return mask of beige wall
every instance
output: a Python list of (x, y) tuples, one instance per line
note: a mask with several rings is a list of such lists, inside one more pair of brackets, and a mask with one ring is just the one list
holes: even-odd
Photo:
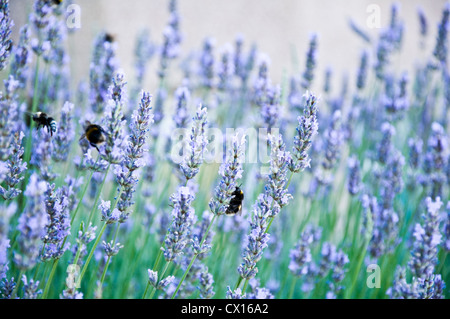
[[(343, 72), (349, 72), (352, 80), (358, 63), (359, 51), (366, 45), (349, 29), (347, 21), (351, 17), (370, 34), (375, 35), (379, 30), (366, 28), (367, 6), (374, 3), (381, 7), (381, 21), (383, 26), (387, 24), (389, 19), (391, 1), (381, 0), (208, 0), (178, 0), (181, 16), (181, 28), (185, 38), (182, 49), (184, 53), (201, 46), (202, 39), (206, 36), (215, 36), (218, 47), (232, 41), (239, 32), (245, 36), (247, 43), (256, 42), (260, 50), (268, 54), (272, 62), (270, 72), (274, 82), (280, 82), (283, 69), (292, 72), (291, 46), (295, 46), (298, 55), (301, 68), (303, 68), (309, 33), (316, 32), (319, 36), (318, 66), (320, 78), (328, 64), (334, 68), (336, 76), (334, 86), (338, 86), (337, 82)], [(80, 5), (82, 28), (70, 37), (73, 66), (73, 74), (76, 79), (88, 77), (88, 67), (93, 36), (102, 28), (116, 35), (119, 43), (119, 58), (125, 72), (131, 76), (132, 55), (136, 32), (143, 27), (149, 27), (153, 40), (161, 42), (161, 33), (168, 20), (168, 0), (75, 0)], [(406, 24), (404, 50), (401, 59), (397, 59), (399, 69), (408, 68), (418, 57), (418, 34), (419, 26), (416, 12), (418, 5), (422, 6), (429, 20), (429, 48), (433, 47), (437, 26), (445, 0), (404, 0), (397, 2), (401, 4), (401, 16)], [(29, 0), (11, 0), (13, 18), (16, 22), (15, 35), (20, 25), (24, 23), (33, 1)], [(147, 88), (152, 90), (155, 84), (153, 75), (146, 84)], [(154, 74), (155, 63), (149, 71)]]

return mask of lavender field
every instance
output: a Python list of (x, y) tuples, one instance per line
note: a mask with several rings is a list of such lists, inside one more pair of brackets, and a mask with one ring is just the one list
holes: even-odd
[[(450, 3), (443, 4), (439, 15), (429, 15), (427, 6), (414, 8), (414, 25), (407, 25), (402, 15), (403, 5), (393, 2), (388, 11), (389, 19), (379, 20), (377, 6), (368, 7), (366, 26), (349, 17), (332, 17), (347, 21), (347, 28), (362, 46), (358, 59), (346, 61), (355, 71), (340, 75), (331, 64), (323, 73), (318, 67), (323, 35), (311, 29), (308, 37), (298, 39), (307, 49), (301, 52), (293, 48), (291, 61), (275, 61), (242, 33), (236, 34), (224, 44), (205, 31), (195, 50), (183, 50), (186, 36), (180, 0), (161, 1), (160, 9), (169, 17), (158, 34), (146, 27), (128, 36), (134, 47), (123, 47), (115, 34), (106, 29), (96, 30), (94, 40), (76, 49), (89, 57), (87, 73), (80, 77), (72, 40), (80, 30), (82, 6), (73, 0), (32, 0), (26, 9), (11, 0), (0, 0), (0, 76), (3, 82), (0, 99), (0, 299), (282, 299), (447, 299), (450, 295), (450, 143), (450, 69), (448, 65)], [(128, 50), (133, 57), (132, 71), (122, 66), (117, 50)], [(25, 23), (14, 22), (12, 7), (27, 11)], [(405, 50), (405, 36), (415, 40), (416, 51)]]

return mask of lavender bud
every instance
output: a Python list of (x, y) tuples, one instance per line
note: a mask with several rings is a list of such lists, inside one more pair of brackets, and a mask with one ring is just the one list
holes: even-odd
[(309, 46), (306, 57), (306, 68), (303, 74), (303, 78), (302, 87), (307, 90), (311, 87), (312, 82), (314, 78), (314, 72), (316, 67), (317, 41), (317, 35), (315, 34), (311, 34), (309, 42)]
[(22, 191), (16, 187), (24, 177), (20, 175), (27, 169), (27, 163), (22, 161), (22, 156), (24, 152), (24, 148), (20, 145), (24, 136), (23, 132), (15, 132), (13, 138), (12, 143), (10, 147), (9, 155), (5, 163), (5, 175), (2, 180), (7, 188), (0, 186), (0, 194), (5, 200), (9, 200), (14, 198), (18, 196)]
[(347, 187), (350, 194), (354, 196), (358, 194), (361, 189), (362, 185), (361, 184), (360, 167), (360, 163), (356, 156), (353, 156), (348, 159), (349, 174)]
[(314, 94), (307, 92), (305, 95), (306, 101), (303, 112), (303, 115), (298, 117), (298, 125), (296, 129), (297, 133), (294, 139), (294, 145), (292, 153), (292, 157), (289, 164), (289, 169), (293, 172), (299, 172), (310, 166), (310, 160), (307, 153), (312, 144), (312, 138), (316, 135), (318, 131), (317, 108), (317, 99)]

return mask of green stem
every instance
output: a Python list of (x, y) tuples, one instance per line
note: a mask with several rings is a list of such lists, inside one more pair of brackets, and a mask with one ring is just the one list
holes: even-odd
[(295, 287), (298, 277), (294, 277), (294, 279), (292, 280), (290, 289), (288, 299), (292, 299), (295, 289)]
[(23, 274), (24, 276), (25, 270), (23, 269), (21, 269), (19, 274), (17, 278), (17, 283), (11, 295), (12, 297), (17, 296), (18, 298), (17, 294), (20, 284), (22, 280)]
[[(172, 295), (171, 299), (174, 299), (178, 291), (181, 286), (194, 262), (197, 257), (197, 254), (196, 254), (192, 257), (191, 261), (188, 266), (181, 279), (176, 289)], [(218, 215), (214, 215), (209, 225), (208, 226), (207, 230), (206, 230), (200, 243), (200, 247), (201, 247), (206, 239), (211, 227), (215, 220), (217, 216)]]
[(106, 229), (107, 223), (105, 222), (101, 229), (99, 234), (92, 248), (91, 249), (87, 259), (84, 265), (80, 274), (79, 281), (81, 284), (81, 281), (93, 256), (94, 252), (100, 241), (104, 232)]
[(52, 268), (52, 269), (46, 284), (44, 290), (44, 292), (42, 296), (42, 299), (46, 299), (47, 298), (50, 286), (50, 285), (52, 281), (57, 268), (58, 260), (60, 259), (56, 259), (53, 261)]
[(109, 163), (104, 175), (104, 177), (96, 196), (93, 206), (88, 219), (87, 225), (89, 225), (92, 220), (94, 213), (95, 212), (97, 208), (97, 204), (99, 199), (104, 185), (111, 165), (111, 163)]
[[(102, 286), (104, 282), (105, 277), (107, 270), (108, 269), (111, 258), (111, 256), (108, 256), (101, 278), (100, 285)], [(118, 231), (119, 231), (120, 223), (117, 223), (114, 237), (113, 242), (113, 246), (115, 245), (117, 237)]]

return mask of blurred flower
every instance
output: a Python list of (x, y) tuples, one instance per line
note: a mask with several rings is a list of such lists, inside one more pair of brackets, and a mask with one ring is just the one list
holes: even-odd
[(409, 266), (414, 277), (419, 278), (425, 278), (431, 276), (434, 272), (435, 266), (437, 262), (437, 247), (441, 242), (442, 236), (439, 230), (439, 211), (442, 205), (442, 202), (438, 196), (434, 201), (429, 197), (427, 197), (426, 202), (427, 208), (427, 212), (422, 215), (423, 224), (417, 223), (415, 226), (413, 235), (415, 239), (413, 246), (412, 257), (409, 263)]
[(103, 248), (105, 252), (106, 256), (111, 257), (117, 255), (120, 249), (124, 247), (123, 245), (119, 243), (115, 243), (115, 245), (113, 241), (106, 243), (104, 240), (102, 243)]
[(448, 48), (448, 41), (447, 37), (449, 26), (450, 9), (450, 5), (448, 2), (442, 12), (442, 18), (438, 28), (438, 33), (436, 41), (436, 44), (434, 49), (433, 54), (436, 58), (441, 64), (441, 65), (445, 66), (447, 62)]
[(218, 83), (217, 88), (222, 91), (227, 91), (231, 86), (231, 78), (234, 73), (234, 66), (232, 58), (233, 58), (232, 53), (232, 49), (231, 45), (227, 44), (221, 51), (221, 59), (218, 65), (217, 75), (219, 79)]
[(38, 261), (41, 239), (45, 234), (46, 229), (45, 228), (48, 222), (48, 217), (46, 212), (45, 197), (45, 192), (47, 188), (47, 182), (40, 180), (37, 174), (33, 173), (30, 177), (25, 193), (27, 197), (27, 201), (25, 209), (19, 219), (17, 228), (20, 233), (17, 238), (17, 250), (14, 255), (14, 263), (21, 269), (31, 269)]
[(42, 290), (37, 288), (39, 288), (39, 281), (35, 281), (32, 279), (28, 280), (26, 276), (27, 275), (23, 275), (22, 280), (24, 286), (23, 289), (24, 290), (23, 299), (38, 299), (39, 295), (42, 294)]
[(95, 39), (92, 59), (89, 74), (90, 80), (89, 103), (93, 111), (98, 114), (102, 114), (108, 100), (110, 97), (109, 87), (113, 84), (113, 78), (118, 68), (118, 64), (116, 56), (116, 45), (110, 35), (106, 34), (105, 32), (101, 32)]
[(310, 89), (312, 82), (314, 78), (314, 72), (316, 67), (317, 43), (317, 34), (312, 34), (310, 37), (309, 42), (309, 46), (306, 57), (306, 66), (305, 70), (303, 74), (303, 78), (302, 87), (306, 90)]
[(9, 0), (1, 0), (0, 3), (0, 71), (4, 69), (9, 59), (9, 56), (11, 52), (12, 47), (11, 32), (12, 27), (14, 24), (9, 15)]
[(201, 85), (209, 89), (215, 86), (214, 76), (215, 78), (215, 71), (214, 64), (215, 66), (214, 56), (213, 52), (215, 44), (215, 39), (210, 37), (206, 37), (203, 42), (203, 49), (200, 56), (199, 61), (199, 74), (201, 81)]
[(213, 286), (214, 282), (213, 277), (208, 271), (208, 267), (204, 267), (206, 268), (200, 273), (199, 278), (199, 284), (198, 288), (199, 292), (199, 297), (202, 299), (210, 299), (214, 297), (215, 293), (213, 290)]
[[(24, 136), (23, 132), (15, 132), (13, 136), (12, 144), (11, 144), (8, 157), (5, 163), (5, 176), (1, 179), (7, 189), (0, 185), (0, 195), (6, 200), (10, 200), (18, 196), (22, 191), (15, 187), (21, 182), (24, 177), (20, 175), (27, 169), (27, 163), (22, 161), (22, 156), (24, 152), (24, 148), (21, 146), (22, 140)], [(2, 175), (0, 172), (0, 176)]]
[(442, 195), (442, 188), (448, 178), (445, 173), (445, 168), (447, 167), (448, 155), (448, 139), (444, 129), (438, 122), (433, 122), (431, 126), (431, 132), (428, 140), (427, 151), (426, 151), (423, 163), (423, 168), (426, 175), (425, 183), (431, 186), (430, 188), (429, 195), (433, 198), (435, 198)]
[(65, 102), (61, 110), (61, 114), (60, 119), (58, 123), (57, 133), (53, 140), (53, 152), (52, 156), (53, 160), (60, 162), (67, 160), (69, 153), (70, 147), (75, 135), (75, 133), (72, 121), (72, 114), (74, 105), (69, 102)]
[(29, 67), (31, 63), (32, 57), (31, 53), (30, 40), (31, 34), (30, 29), (28, 25), (24, 25), (19, 32), (19, 39), (17, 44), (12, 50), (11, 60), (10, 65), (10, 73), (19, 83), (20, 88), (24, 89), (29, 75)]
[(350, 194), (354, 196), (358, 194), (362, 187), (361, 183), (360, 168), (360, 163), (356, 156), (354, 155), (348, 158), (349, 177), (348, 178), (347, 188)]

